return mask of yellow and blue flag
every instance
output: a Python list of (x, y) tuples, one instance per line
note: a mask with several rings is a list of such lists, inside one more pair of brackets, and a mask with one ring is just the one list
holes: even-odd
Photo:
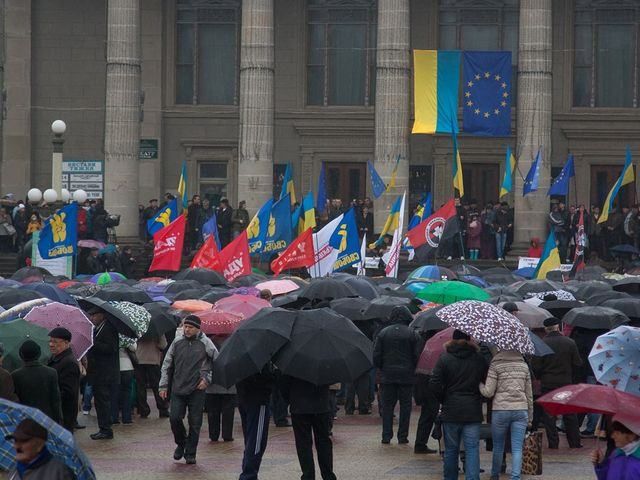
[(398, 155), (395, 166), (394, 167), (389, 184), (387, 186), (386, 190), (388, 191), (392, 188), (396, 186), (396, 182), (399, 164), (401, 159), (400, 155)]
[(463, 58), (463, 130), (467, 134), (487, 136), (510, 136), (511, 118), (511, 51), (464, 51)]
[(573, 154), (569, 154), (568, 159), (563, 168), (560, 174), (556, 177), (547, 194), (548, 196), (554, 195), (567, 196), (569, 188), (569, 182), (571, 178), (575, 176), (574, 159)]
[(291, 225), (293, 233), (293, 236), (297, 236), (300, 231), (304, 228), (304, 220), (302, 219), (303, 209), (302, 204), (299, 204), (294, 210), (291, 214)]
[(344, 215), (329, 240), (329, 245), (338, 251), (338, 255), (333, 267), (333, 271), (337, 271), (342, 270), (361, 261), (360, 252), (360, 244), (355, 216), (354, 209), (350, 208)]
[(187, 166), (186, 161), (183, 161), (178, 186), (178, 193), (181, 200), (181, 205), (182, 209), (186, 209), (188, 205), (187, 188)]
[(38, 248), (40, 255), (43, 259), (49, 259), (73, 255), (76, 253), (77, 245), (77, 218), (78, 206), (76, 202), (73, 202), (56, 211), (53, 215), (47, 219), (44, 227), (39, 234)]
[(553, 230), (551, 230), (545, 244), (544, 249), (533, 276), (536, 279), (546, 279), (547, 273), (551, 271), (560, 269), (561, 263), (558, 248)]
[(273, 203), (273, 199), (270, 198), (259, 210), (250, 222), (247, 228), (247, 235), (250, 254), (257, 254), (261, 253), (264, 245), (269, 223), (269, 218)]
[(621, 187), (633, 182), (635, 178), (630, 148), (627, 146), (625, 163), (620, 176), (607, 196), (604, 203), (601, 214), (598, 220), (598, 224), (606, 222), (610, 213), (613, 209), (613, 205)]
[(453, 187), (458, 190), (460, 199), (464, 196), (464, 186), (463, 173), (460, 155), (459, 152), (456, 133), (452, 131), (453, 153), (453, 165), (452, 169), (453, 181)]
[(516, 161), (515, 157), (512, 152), (510, 147), (508, 145), (505, 158), (505, 169), (502, 183), (501, 185), (499, 197), (501, 198), (511, 192), (513, 188), (513, 174), (515, 170)]
[(304, 232), (308, 228), (316, 228), (316, 221), (314, 205), (314, 198), (313, 194), (310, 190), (303, 198), (302, 203), (302, 215), (304, 222), (302, 231), (298, 233)]
[(408, 224), (407, 231), (412, 229), (419, 224), (426, 218), (430, 216), (432, 212), (432, 196), (431, 192), (428, 192), (425, 197), (424, 201), (419, 204), (417, 208), (415, 213)]
[(457, 114), (460, 70), (460, 51), (414, 50), (414, 94), (415, 118), (412, 133), (423, 133), (427, 134), (444, 133), (458, 132)]
[(540, 165), (542, 161), (542, 156), (541, 149), (539, 149), (536, 155), (535, 159), (530, 168), (524, 181), (523, 188), (523, 197), (532, 192), (537, 191), (539, 183), (540, 171)]
[(402, 200), (402, 196), (399, 196), (393, 204), (390, 210), (386, 221), (383, 227), (379, 237), (375, 242), (370, 245), (370, 248), (374, 248), (382, 244), (384, 240), (385, 235), (393, 235), (394, 231), (398, 228), (400, 212)]
[(371, 179), (372, 191), (374, 198), (378, 198), (385, 192), (387, 188), (383, 180), (378, 173), (375, 168), (372, 162), (368, 160), (367, 163), (369, 170)]
[(292, 166), (290, 162), (286, 168), (283, 179), (282, 189), (281, 191), (280, 200), (288, 194), (290, 199), (290, 205), (294, 205), (296, 202), (296, 198), (294, 184), (292, 174)]
[(274, 203), (271, 209), (268, 220), (267, 229), (264, 245), (262, 252), (263, 256), (268, 258), (277, 253), (286, 249), (291, 242), (292, 236), (291, 213), (289, 194), (285, 194), (283, 198)]
[(177, 199), (174, 198), (164, 207), (158, 210), (155, 216), (147, 221), (147, 231), (152, 236), (158, 231), (173, 222), (178, 216), (178, 208)]

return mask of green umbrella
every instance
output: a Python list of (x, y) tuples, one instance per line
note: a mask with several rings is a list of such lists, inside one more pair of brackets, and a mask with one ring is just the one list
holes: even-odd
[(48, 334), (48, 330), (42, 327), (26, 321), (23, 319), (17, 319), (12, 321), (0, 323), (0, 342), (3, 343), (5, 351), (3, 358), (3, 368), (11, 371), (21, 367), (23, 363), (19, 355), (20, 346), (27, 340), (31, 339), (39, 345), (41, 350), (41, 355), (40, 359), (43, 360), (50, 355), (48, 344), (49, 340)]
[(473, 285), (462, 282), (454, 281), (443, 281), (433, 283), (423, 289), (417, 294), (417, 298), (440, 304), (450, 304), (464, 300), (472, 300), (485, 301), (491, 296), (482, 289)]

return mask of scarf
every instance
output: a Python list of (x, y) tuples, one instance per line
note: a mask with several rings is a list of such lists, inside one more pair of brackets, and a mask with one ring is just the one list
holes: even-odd
[(46, 463), (52, 456), (52, 455), (45, 446), (35, 459), (28, 463), (17, 462), (17, 471), (20, 478), (24, 478), (24, 476), (27, 470), (34, 469), (38, 468), (40, 465)]

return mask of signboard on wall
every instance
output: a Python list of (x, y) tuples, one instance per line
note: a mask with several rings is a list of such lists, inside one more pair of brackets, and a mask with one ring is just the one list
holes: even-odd
[(145, 160), (158, 159), (158, 139), (140, 139), (139, 150), (139, 160)]
[(81, 189), (85, 191), (89, 199), (104, 198), (104, 160), (63, 160), (62, 169), (62, 188), (65, 188), (72, 193), (76, 190)]

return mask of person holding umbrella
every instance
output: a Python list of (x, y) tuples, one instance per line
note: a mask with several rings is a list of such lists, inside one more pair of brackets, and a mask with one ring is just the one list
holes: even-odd
[(56, 370), (61, 399), (62, 411), (62, 426), (73, 433), (76, 424), (78, 408), (78, 404), (80, 381), (80, 369), (71, 349), (71, 341), (72, 335), (70, 331), (63, 327), (57, 327), (49, 332), (49, 345), (51, 356), (47, 364), (50, 367)]
[[(187, 464), (195, 464), (199, 435), (202, 424), (206, 389), (212, 380), (212, 361), (218, 356), (218, 351), (212, 341), (200, 331), (201, 323), (199, 316), (189, 314), (183, 321), (183, 335), (175, 338), (167, 351), (161, 370), (161, 378), (159, 384), (160, 395), (161, 399), (167, 399), (169, 386), (171, 384), (170, 405), (170, 423), (176, 445), (173, 457), (175, 461), (184, 457)], [(183, 421), (188, 409), (188, 417), (189, 431), (187, 435)]]
[(609, 457), (605, 456), (601, 449), (592, 450), (591, 459), (598, 480), (616, 480), (629, 478), (630, 479), (640, 478), (640, 436), (625, 425), (618, 421), (614, 421), (610, 428), (610, 436), (616, 447)]

